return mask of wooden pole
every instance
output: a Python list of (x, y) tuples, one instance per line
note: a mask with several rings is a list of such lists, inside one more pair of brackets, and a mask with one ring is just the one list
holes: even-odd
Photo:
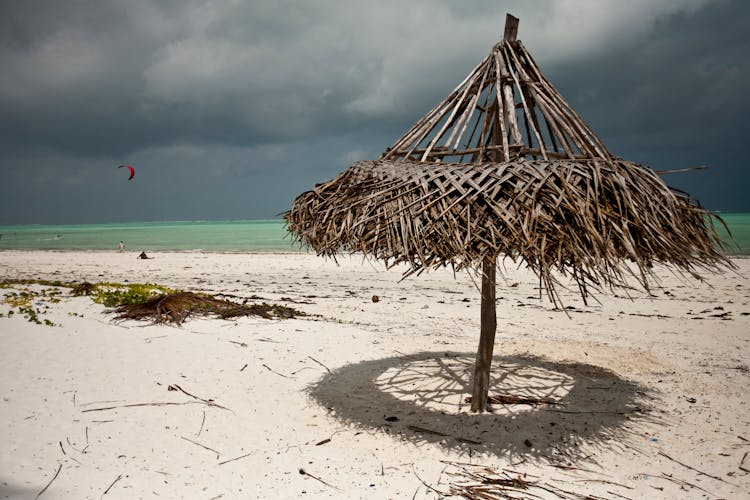
[(476, 358), (471, 403), (471, 412), (485, 412), (486, 408), (489, 388), (491, 363), (493, 354), (496, 325), (495, 290), (496, 284), (495, 257), (487, 257), (483, 260), (482, 269), (481, 308), (481, 321), (480, 340)]
[(504, 33), (504, 39), (510, 41), (515, 41), (517, 36), (518, 27), (519, 19), (509, 13), (506, 13), (506, 21)]
[[(476, 357), (472, 391), (471, 412), (486, 412), (490, 380), (491, 365), (497, 324), (496, 319), (496, 256), (485, 256), (482, 263), (481, 310), (481, 316), (480, 339)], [(508, 41), (516, 41), (519, 19), (507, 13), (504, 39)], [(504, 144), (504, 132), (495, 122), (492, 129), (491, 145), (496, 146)], [(493, 161), (498, 162), (506, 161), (507, 148), (504, 153), (495, 149), (493, 153)], [(510, 113), (516, 113), (511, 93), (508, 105)], [(500, 110), (502, 110), (503, 97), (498, 90), (497, 101)], [(499, 120), (505, 120), (505, 116), (499, 116)]]
[[(471, 406), (471, 412), (486, 412), (491, 367), (496, 329), (496, 306), (495, 302), (496, 288), (496, 260), (494, 256), (485, 256), (482, 263), (481, 307), (480, 314), (480, 340), (475, 362)], [(491, 142), (495, 145), (499, 145), (501, 131), (497, 123), (493, 123)], [(497, 150), (493, 150), (493, 158), (494, 162), (501, 162), (504, 154)], [(499, 117), (502, 121), (505, 117)]]

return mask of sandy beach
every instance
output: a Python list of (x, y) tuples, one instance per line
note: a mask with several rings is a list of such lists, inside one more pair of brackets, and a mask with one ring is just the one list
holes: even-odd
[(193, 318), (178, 327), (131, 321), (115, 322), (104, 306), (60, 288), (59, 303), (38, 294), (51, 286), (13, 284), (0, 289), (3, 297), (26, 290), (38, 292), (33, 304), (53, 326), (31, 322), (5, 301), (0, 307), (0, 498), (111, 499), (160, 498), (229, 499), (260, 498), (433, 498), (458, 494), (490, 475), (517, 497), (575, 498), (750, 498), (750, 409), (747, 396), (750, 373), (750, 258), (733, 259), (738, 269), (695, 282), (660, 269), (662, 283), (650, 293), (602, 291), (586, 306), (573, 290), (560, 292), (567, 308), (558, 311), (538, 290), (538, 277), (507, 262), (497, 280), (497, 331), (491, 395), (515, 397), (515, 401), (493, 404), (493, 413), (473, 415), (466, 404), (479, 332), (479, 293), (471, 276), (446, 269), (400, 280), (404, 268), (387, 269), (356, 257), (343, 257), (336, 263), (308, 254), (155, 253), (152, 260), (136, 260), (137, 253), (4, 251), (0, 253), (0, 278), (99, 282), (148, 283), (293, 307), (310, 315), (286, 320), (246, 317), (231, 319)]

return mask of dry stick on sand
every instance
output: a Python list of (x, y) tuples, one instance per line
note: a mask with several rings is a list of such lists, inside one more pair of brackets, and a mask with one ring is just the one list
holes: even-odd
[(262, 364), (263, 367), (267, 369), (273, 373), (285, 378), (293, 378), (278, 372), (272, 369), (267, 365), (266, 364)]
[(429, 434), (433, 435), (449, 437), (449, 434), (448, 434), (430, 429), (413, 425), (407, 425), (407, 427), (411, 430), (416, 432)]
[[(61, 441), (59, 441), (59, 445), (63, 454), (69, 459), (74, 461), (80, 465), (82, 463), (81, 462), (72, 456), (67, 455), (66, 451), (65, 450)], [(66, 436), (66, 440), (67, 440), (69, 445), (70, 445), (70, 441)], [(77, 450), (75, 450), (79, 452), (81, 451)], [(71, 444), (71, 448), (73, 448), (72, 446)]]
[(627, 497), (612, 491), (608, 490), (607, 489), (607, 493), (610, 494), (619, 498), (622, 498), (626, 500), (634, 500), (630, 497)]
[(203, 415), (201, 424), (198, 432), (195, 437), (199, 437), (202, 431), (205, 421), (205, 411), (203, 411)]
[(427, 483), (417, 474), (413, 464), (412, 465), (412, 472), (423, 485), (430, 490), (434, 491), (436, 493), (441, 497), (445, 494), (431, 486)]
[(107, 494), (118, 481), (122, 478), (122, 473), (115, 478), (115, 479), (106, 489), (102, 494), (102, 497)]
[[(542, 498), (537, 494), (531, 491), (535, 489), (553, 494), (557, 498), (602, 498), (598, 497), (586, 496), (576, 492), (567, 490), (541, 481), (541, 477), (515, 470), (505, 469), (494, 470), (489, 467), (478, 464), (444, 461), (440, 461), (446, 464), (459, 468), (457, 473), (450, 472), (449, 475), (462, 478), (463, 482), (451, 482), (449, 494), (470, 498), (522, 498), (515, 495), (521, 494), (523, 498)], [(611, 481), (593, 479), (589, 481), (598, 481), (633, 489), (625, 485)], [(629, 498), (622, 495), (614, 494), (621, 498)], [(560, 481), (554, 478), (553, 481)]]
[(659, 450), (658, 454), (680, 465), (700, 474), (730, 485), (735, 486), (739, 486), (729, 482), (717, 476), (712, 475), (704, 472), (691, 466), (677, 460), (671, 457), (665, 453)]
[(680, 479), (662, 472), (660, 476), (651, 476), (654, 477), (658, 477), (669, 481), (680, 486), (689, 486), (695, 488), (704, 492), (709, 495), (716, 496), (715, 494), (697, 485), (684, 480)]
[(66, 437), (66, 442), (68, 443), (69, 447), (73, 449), (79, 453), (83, 453), (83, 450), (80, 450), (73, 445), (70, 440), (69, 437)]
[(455, 436), (438, 431), (426, 428), (413, 425), (407, 425), (407, 428), (415, 432), (429, 434), (444, 437), (452, 437), (457, 441), (463, 443), (479, 445), (482, 444), (482, 442), (466, 438)]
[[(539, 404), (556, 405), (560, 404), (555, 401), (548, 398), (533, 398), (510, 395), (492, 395), (487, 397), (487, 402), (491, 404), (520, 404), (535, 405)], [(464, 402), (471, 403), (473, 397), (469, 396), (464, 399)]]
[[(694, 484), (675, 477), (662, 472), (660, 475), (656, 475), (645, 473), (640, 473), (640, 476), (659, 479), (664, 479), (681, 486), (689, 486), (695, 488), (704, 492), (710, 495), (715, 496), (713, 493), (699, 486)], [(657, 488), (652, 485), (651, 488)]]
[(175, 406), (199, 403), (212, 407), (220, 408), (228, 411), (232, 411), (230, 409), (216, 403), (212, 400), (200, 398), (194, 395), (189, 393), (176, 384), (172, 384), (168, 386), (168, 390), (175, 391), (179, 391), (188, 396), (193, 398), (196, 401), (178, 402), (160, 402), (138, 403), (95, 408), (83, 410), (80, 412), (85, 412), (102, 411), (122, 408), (151, 406)]
[(218, 463), (218, 465), (223, 465), (227, 463), (242, 459), (243, 458), (250, 456), (254, 452), (250, 452), (241, 456), (226, 460)]
[(325, 365), (321, 362), (311, 356), (308, 356), (309, 360), (310, 359), (321, 366), (326, 369), (328, 373), (331, 373), (331, 370)]
[(318, 481), (327, 486), (335, 489), (340, 491), (340, 489), (330, 484), (318, 477), (309, 473), (302, 468), (299, 468), (299, 473), (304, 476), (308, 476)]
[(229, 409), (220, 405), (216, 403), (211, 399), (206, 399), (198, 397), (186, 391), (176, 384), (170, 384), (167, 389), (171, 391), (178, 390), (186, 395), (204, 403), (210, 406), (215, 406), (226, 410), (230, 410)]
[(217, 455), (217, 459), (219, 459), (221, 455), (221, 453), (216, 450), (197, 442), (183, 436), (181, 436), (181, 440), (182, 439), (189, 442), (193, 444), (201, 447), (207, 450), (211, 451)]
[(56, 479), (60, 472), (62, 467), (62, 463), (60, 463), (56, 472), (47, 485), (35, 496), (35, 500), (39, 498), (49, 487), (55, 479)]
[(579, 479), (577, 480), (572, 481), (575, 482), (595, 482), (609, 484), (618, 486), (631, 490), (635, 489), (635, 487), (626, 485), (624, 484), (613, 481), (601, 479)]
[(209, 406), (227, 409), (219, 405), (205, 403), (197, 401), (189, 401), (185, 402), (160, 402), (138, 403), (97, 408), (93, 408), (84, 410), (82, 412), (102, 411), (123, 408), (137, 407), (154, 406), (177, 406), (202, 403)]
[(319, 446), (331, 442), (334, 436), (335, 436), (341, 432), (344, 432), (341, 430), (337, 430), (328, 438), (322, 440), (316, 443), (315, 446)]

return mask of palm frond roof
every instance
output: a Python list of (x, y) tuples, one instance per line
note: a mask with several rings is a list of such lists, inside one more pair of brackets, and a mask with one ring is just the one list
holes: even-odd
[(408, 263), (410, 273), (448, 265), (460, 268), (480, 265), (484, 259), (500, 256), (523, 261), (536, 273), (554, 301), (558, 274), (573, 276), (585, 298), (589, 285), (627, 286), (630, 276), (647, 289), (656, 263), (663, 263), (690, 274), (732, 265), (723, 255), (714, 224), (722, 222), (686, 194), (668, 187), (652, 169), (615, 157), (548, 80), (515, 34), (518, 25), (510, 17), (505, 36), (455, 89), (392, 144), (377, 160), (357, 162), (334, 178), (297, 197), (285, 218), (294, 237), (323, 255), (334, 256), (340, 252), (362, 252), (391, 264)]

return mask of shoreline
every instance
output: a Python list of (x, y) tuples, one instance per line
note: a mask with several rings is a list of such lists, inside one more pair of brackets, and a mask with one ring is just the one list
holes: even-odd
[[(227, 254), (234, 254), (253, 255), (257, 254), (268, 255), (296, 255), (300, 254), (315, 255), (314, 252), (302, 250), (296, 251), (276, 251), (260, 250), (256, 251), (208, 250), (199, 249), (191, 250), (147, 250), (155, 255), (158, 254), (216, 254), (220, 255)], [(115, 249), (19, 249), (8, 249), (0, 248), (0, 255), (5, 252), (26, 252), (30, 253), (37, 252), (62, 253), (85, 253), (118, 254), (138, 255), (142, 250), (126, 250), (122, 253)], [(750, 257), (749, 253), (746, 257)]]
[[(538, 279), (528, 271), (509, 266), (498, 276), (497, 329), (492, 393), (553, 399), (556, 405), (495, 404), (495, 414), (471, 415), (464, 400), (479, 336), (479, 293), (468, 274), (444, 269), (401, 280), (402, 267), (388, 270), (357, 255), (333, 261), (309, 253), (155, 252), (156, 259), (142, 260), (115, 251), (1, 250), (0, 279), (28, 278), (148, 283), (292, 306), (314, 316), (281, 321), (250, 317), (227, 320), (195, 318), (178, 327), (129, 321), (117, 322), (89, 298), (60, 295), (58, 303), (39, 298), (42, 316), (59, 326), (37, 325), (19, 315), (5, 316), (9, 306), (0, 302), (0, 362), (0, 429), (8, 439), (0, 445), (0, 496), (34, 496), (50, 482), (46, 495), (57, 498), (148, 496), (226, 498), (269, 497), (433, 498), (461, 480), (466, 464), (528, 473), (527, 481), (589, 495), (664, 498), (702, 498), (705, 494), (735, 498), (750, 490), (750, 475), (739, 468), (744, 453), (750, 450), (750, 420), (745, 388), (750, 380), (750, 259), (731, 257), (738, 271), (706, 276), (706, 283), (680, 279), (661, 269), (662, 286), (650, 296), (641, 292), (597, 293), (592, 305), (585, 307), (572, 291), (560, 290), (568, 309), (558, 310), (539, 298)], [(51, 287), (28, 285), (37, 292)]]
[[(182, 221), (163, 221), (98, 224), (0, 226), (0, 240), (0, 250), (22, 250), (103, 251), (116, 250), (118, 241), (125, 240), (126, 247), (149, 251), (192, 251), (240, 253), (272, 252), (287, 253), (305, 252), (288, 232), (284, 219), (264, 220)], [(726, 213), (728, 228), (717, 222), (715, 229), (726, 246), (725, 251), (730, 256), (750, 255), (750, 213)]]
[[(305, 255), (332, 262), (332, 258), (318, 256), (314, 250), (254, 250), (206, 250), (202, 249), (188, 250), (146, 250), (154, 255), (165, 254), (200, 254), (209, 255), (213, 254), (222, 255)], [(86, 254), (90, 253), (97, 254), (121, 254), (117, 249), (44, 249), (32, 248), (28, 249), (24, 248), (0, 248), (0, 256), (4, 253), (20, 252), (25, 253), (81, 253)], [(359, 259), (365, 261), (379, 262), (359, 253), (348, 254), (348, 253), (337, 255), (337, 258), (352, 259)], [(731, 260), (741, 260), (750, 258), (750, 253), (741, 253), (737, 254), (729, 253), (724, 253)], [(122, 254), (135, 255), (139, 254), (141, 250), (132, 250), (126, 249)], [(512, 263), (510, 259), (506, 259), (507, 262)], [(500, 259), (500, 263), (504, 260)]]

